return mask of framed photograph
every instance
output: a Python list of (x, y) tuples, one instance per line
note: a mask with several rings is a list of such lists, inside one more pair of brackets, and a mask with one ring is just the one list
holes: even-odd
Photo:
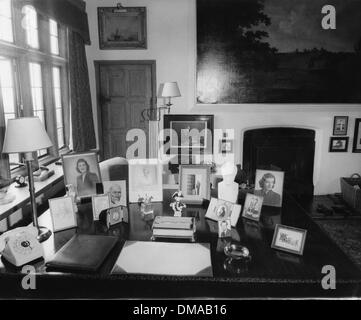
[(307, 233), (307, 230), (286, 226), (277, 223), (274, 233), (271, 247), (275, 249), (297, 254), (302, 256), (303, 252)]
[(348, 116), (335, 116), (334, 118), (333, 131), (333, 135), (337, 136), (340, 135), (347, 135), (348, 127)]
[(98, 221), (99, 220), (99, 216), (102, 211), (111, 208), (110, 197), (110, 195), (109, 194), (106, 194), (102, 195), (96, 195), (92, 196), (92, 203), (93, 217), (94, 221)]
[(103, 194), (109, 194), (110, 196), (111, 207), (124, 206), (128, 205), (127, 204), (127, 198), (126, 181), (124, 180), (121, 180), (117, 181), (104, 181), (102, 182), (103, 186)]
[(227, 139), (222, 139), (219, 143), (219, 153), (225, 154), (228, 153), (232, 153), (233, 151), (233, 140)]
[(329, 148), (329, 152), (347, 152), (348, 148), (348, 145), (349, 137), (331, 137), (330, 140)]
[(48, 200), (50, 213), (52, 218), (53, 230), (55, 232), (77, 227), (77, 223), (73, 200), (71, 196), (67, 197), (62, 197), (50, 199)]
[(361, 118), (357, 118), (356, 120), (355, 118), (355, 127), (353, 143), (353, 148), (352, 152), (355, 153), (361, 153)]
[(226, 219), (218, 221), (218, 234), (219, 238), (228, 238), (232, 236), (231, 230), (232, 231), (230, 218)]
[(156, 159), (130, 159), (129, 162), (129, 202), (133, 203), (138, 202), (139, 198), (152, 197), (152, 202), (163, 201), (162, 178), (162, 166), (161, 162)]
[(263, 197), (263, 205), (278, 207), (282, 206), (283, 189), (284, 179), (284, 172), (280, 171), (276, 171), (264, 170), (257, 169), (256, 171), (255, 188), (254, 195)]
[[(168, 152), (174, 154), (183, 154), (188, 155), (192, 153), (201, 154), (213, 154), (213, 133), (214, 115), (170, 115), (166, 114), (164, 117), (164, 123), (165, 135), (164, 139), (165, 143), (169, 143), (169, 148)], [(168, 131), (169, 136), (166, 136)]]
[(248, 193), (247, 193), (243, 210), (242, 217), (250, 219), (255, 221), (259, 221), (260, 220), (262, 204), (263, 202), (263, 197)]
[(112, 226), (124, 221), (127, 222), (128, 222), (128, 210), (126, 207), (120, 206), (118, 207), (114, 207), (110, 208), (107, 212), (106, 221), (107, 227), (110, 228)]
[(235, 227), (238, 221), (241, 211), (242, 206), (237, 204), (232, 203), (227, 201), (215, 198), (212, 197), (205, 216), (206, 218), (217, 221), (223, 220), (227, 218), (230, 218), (232, 228), (233, 227)]
[(206, 165), (180, 165), (180, 189), (182, 192), (184, 197), (183, 201), (190, 203), (202, 203), (204, 198), (210, 200), (210, 166)]
[(121, 7), (120, 5), (117, 7), (98, 7), (98, 19), (99, 41), (100, 49), (108, 49), (112, 50), (127, 49), (147, 49), (147, 34), (146, 7)]
[(96, 184), (101, 182), (101, 178), (99, 166), (97, 158), (97, 154), (94, 152), (85, 152), (83, 153), (78, 153), (63, 155), (62, 157), (62, 161), (64, 176), (65, 185), (72, 185), (75, 189), (78, 197), (89, 197), (96, 194)]

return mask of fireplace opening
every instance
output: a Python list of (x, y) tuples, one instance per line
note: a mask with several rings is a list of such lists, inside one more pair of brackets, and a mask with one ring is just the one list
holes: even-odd
[(247, 173), (251, 183), (254, 183), (256, 169), (272, 170), (285, 172), (284, 191), (298, 198), (312, 197), (314, 192), (313, 175), (315, 148), (315, 131), (307, 129), (275, 127), (277, 128), (270, 128), (254, 129), (246, 131), (244, 135), (243, 154), (243, 168)]

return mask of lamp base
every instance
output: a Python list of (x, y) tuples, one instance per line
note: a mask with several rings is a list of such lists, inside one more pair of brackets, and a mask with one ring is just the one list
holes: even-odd
[(38, 234), (37, 238), (40, 243), (45, 241), (52, 235), (52, 231), (44, 227), (39, 226), (38, 229)]

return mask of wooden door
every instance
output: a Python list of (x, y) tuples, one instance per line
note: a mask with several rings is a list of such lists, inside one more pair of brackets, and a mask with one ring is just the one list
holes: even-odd
[(149, 124), (142, 116), (142, 111), (146, 108), (153, 108), (156, 100), (155, 61), (96, 61), (98, 107), (98, 120), (100, 151), (103, 160), (117, 156), (125, 157), (127, 149), (131, 143), (126, 141), (126, 137), (128, 130), (135, 128), (143, 129), (147, 138), (147, 155), (149, 154), (148, 149), (148, 138)]

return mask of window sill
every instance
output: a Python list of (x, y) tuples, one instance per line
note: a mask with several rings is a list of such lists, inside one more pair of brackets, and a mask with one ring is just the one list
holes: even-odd
[[(16, 188), (16, 184), (12, 183), (8, 190), (8, 194), (15, 195), (16, 197), (14, 201), (8, 204), (0, 205), (0, 220), (2, 220), (9, 216), (12, 213), (17, 210), (22, 208), (26, 204), (30, 201), (30, 196), (28, 187), (20, 188)], [(63, 180), (63, 171), (62, 166), (57, 165), (53, 163), (48, 166), (49, 170), (54, 170), (55, 174), (47, 179), (43, 181), (39, 182), (35, 182), (35, 193), (36, 197), (42, 194)]]

